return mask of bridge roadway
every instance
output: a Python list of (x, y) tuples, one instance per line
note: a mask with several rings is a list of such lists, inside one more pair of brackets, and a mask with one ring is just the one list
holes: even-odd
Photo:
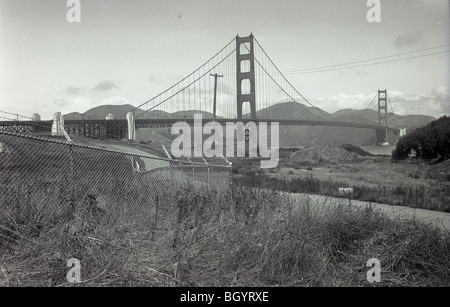
[[(64, 120), (66, 130), (69, 134), (73, 134), (97, 137), (108, 137), (108, 135), (113, 135), (117, 137), (125, 137), (127, 129), (127, 119), (122, 119), (108, 120)], [(215, 120), (223, 126), (228, 122), (235, 122), (240, 121), (244, 123), (251, 122), (259, 123), (260, 122), (277, 122), (281, 125), (321, 126), (357, 128), (372, 129), (383, 133), (387, 128), (374, 124), (369, 124), (350, 122), (326, 120), (296, 120), (258, 119), (254, 120), (248, 119), (233, 119), (219, 118)], [(14, 132), (51, 131), (52, 121), (0, 121), (0, 130), (5, 131)], [(192, 126), (194, 125), (194, 119), (190, 118), (184, 118), (172, 119), (135, 119), (136, 129), (143, 128), (171, 127), (174, 123), (182, 121), (187, 123)], [(397, 135), (401, 131), (397, 128), (389, 127), (387, 129)], [(213, 119), (205, 118), (202, 121), (202, 126)]]
[[(240, 121), (244, 123), (250, 122), (254, 122), (258, 124), (260, 122), (277, 122), (281, 125), (291, 125), (314, 126), (334, 126), (339, 127), (362, 128), (378, 130), (385, 130), (385, 127), (374, 124), (368, 124), (349, 122), (340, 121), (322, 120), (296, 120), (260, 119), (253, 120), (251, 119), (231, 119), (222, 118), (214, 120), (223, 125), (227, 122), (235, 122)], [(158, 120), (136, 119), (136, 128), (167, 127), (171, 127), (175, 123), (181, 121), (187, 122), (191, 127), (194, 123), (194, 119), (156, 119)], [(399, 128), (388, 127), (388, 130), (398, 134), (400, 130)], [(203, 124), (213, 120), (211, 119), (203, 119)]]

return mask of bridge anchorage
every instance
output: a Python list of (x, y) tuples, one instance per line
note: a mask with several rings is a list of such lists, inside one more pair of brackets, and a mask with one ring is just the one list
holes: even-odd
[[(288, 80), (275, 64), (252, 34), (246, 37), (236, 36), (222, 49), (196, 70), (169, 88), (126, 113), (116, 117), (109, 116), (105, 119), (87, 119), (83, 118), (61, 120), (67, 134), (95, 138), (123, 138), (136, 139), (142, 128), (172, 127), (175, 122), (184, 121), (192, 125), (194, 114), (202, 114), (205, 124), (210, 120), (214, 120), (222, 124), (226, 122), (277, 122), (281, 125), (291, 125), (345, 127), (375, 130), (378, 145), (389, 145), (388, 133), (398, 134), (400, 130), (389, 126), (387, 118), (387, 90), (378, 90), (378, 122), (358, 123), (337, 120), (332, 116), (309, 102)], [(55, 125), (53, 121), (0, 121), (0, 129), (15, 132), (30, 132), (43, 131), (50, 132)]]

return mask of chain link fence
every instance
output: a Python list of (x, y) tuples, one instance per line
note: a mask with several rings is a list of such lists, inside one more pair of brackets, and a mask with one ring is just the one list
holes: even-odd
[(155, 156), (130, 153), (96, 147), (74, 144), (68, 142), (0, 131), (0, 246), (6, 244), (20, 241), (25, 226), (27, 235), (34, 232), (39, 235), (41, 229), (47, 225), (68, 222), (66, 231), (72, 234), (76, 232), (92, 233), (98, 223), (107, 224), (118, 220), (155, 230), (164, 228), (163, 222), (158, 220), (160, 213), (175, 202), (179, 190), (195, 187), (201, 189), (228, 189), (231, 178), (231, 166), (225, 159), (212, 161), (185, 161), (160, 158)]

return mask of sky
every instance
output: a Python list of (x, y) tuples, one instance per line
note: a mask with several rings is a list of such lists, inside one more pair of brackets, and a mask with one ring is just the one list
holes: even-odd
[[(437, 117), (450, 114), (450, 52), (449, 0), (380, 0), (380, 22), (367, 22), (367, 12), (371, 9), (365, 0), (219, 0), (80, 0), (80, 22), (68, 22), (66, 14), (71, 8), (66, 0), (0, 0), (0, 110), (31, 116), (32, 113), (40, 113), (43, 119), (50, 119), (54, 112), (84, 112), (93, 107), (103, 104), (132, 104), (137, 106), (180, 80), (210, 58), (236, 36), (248, 36), (251, 32), (295, 88), (313, 104), (329, 112), (347, 108), (365, 109), (378, 89), (387, 89), (391, 98), (392, 108), (398, 114), (423, 114)], [(364, 60), (381, 58), (390, 62), (372, 65)], [(343, 69), (333, 65), (355, 62), (354, 67)], [(331, 65), (319, 72), (304, 70)], [(403, 57), (416, 57), (411, 59), (397, 60)]]

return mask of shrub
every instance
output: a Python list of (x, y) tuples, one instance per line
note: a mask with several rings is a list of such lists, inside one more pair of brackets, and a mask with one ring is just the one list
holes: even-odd
[(428, 160), (440, 158), (444, 160), (450, 158), (450, 117), (444, 116), (434, 121), (425, 126), (417, 129), (400, 139), (397, 143), (396, 149), (392, 153), (393, 160), (403, 160), (413, 155), (418, 158)]

